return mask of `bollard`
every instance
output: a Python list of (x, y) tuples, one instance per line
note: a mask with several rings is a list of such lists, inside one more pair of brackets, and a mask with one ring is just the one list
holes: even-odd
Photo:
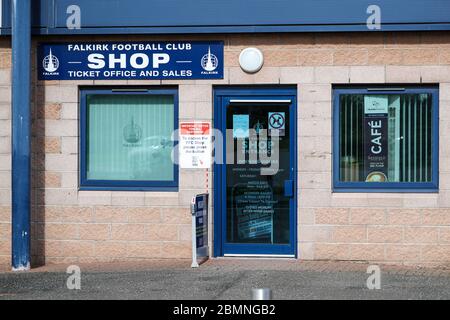
[(272, 296), (271, 291), (271, 289), (265, 288), (258, 288), (256, 289), (252, 289), (252, 299), (255, 300), (271, 300)]

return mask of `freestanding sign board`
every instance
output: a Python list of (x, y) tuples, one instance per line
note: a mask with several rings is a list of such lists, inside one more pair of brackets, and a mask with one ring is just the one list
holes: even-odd
[(223, 79), (223, 56), (224, 44), (220, 41), (206, 41), (178, 42), (123, 42), (69, 43), (53, 43), (41, 44), (38, 48), (38, 80), (86, 80), (151, 79)]
[(191, 267), (195, 268), (199, 266), (199, 264), (207, 260), (209, 256), (208, 237), (208, 194), (200, 194), (193, 198), (191, 206), (192, 220), (192, 259), (193, 259)]

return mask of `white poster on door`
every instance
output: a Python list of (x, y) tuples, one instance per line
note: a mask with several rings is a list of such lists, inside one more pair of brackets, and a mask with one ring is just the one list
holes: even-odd
[(205, 169), (210, 168), (211, 164), (212, 149), (211, 142), (211, 130), (209, 122), (180, 122), (179, 159), (179, 164), (181, 168), (190, 169)]

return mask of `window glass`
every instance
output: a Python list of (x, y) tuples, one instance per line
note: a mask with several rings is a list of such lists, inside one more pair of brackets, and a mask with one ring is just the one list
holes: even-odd
[(174, 166), (171, 156), (173, 144), (171, 138), (174, 128), (174, 95), (116, 94), (96, 94), (87, 96), (87, 108), (86, 112), (87, 118), (86, 163), (88, 180), (169, 181), (174, 180)]
[(432, 181), (432, 163), (433, 125), (432, 94), (402, 94), (398, 95), (366, 94), (341, 94), (339, 98), (339, 182), (368, 182), (372, 183), (391, 182), (408, 182), (423, 183)]

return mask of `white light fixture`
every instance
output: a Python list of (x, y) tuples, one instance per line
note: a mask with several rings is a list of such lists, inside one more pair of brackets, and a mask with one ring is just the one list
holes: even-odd
[(239, 58), (239, 63), (241, 67), (245, 72), (250, 73), (255, 73), (259, 71), (262, 67), (264, 62), (263, 54), (262, 53), (259, 49), (255, 48), (247, 48), (241, 51)]

